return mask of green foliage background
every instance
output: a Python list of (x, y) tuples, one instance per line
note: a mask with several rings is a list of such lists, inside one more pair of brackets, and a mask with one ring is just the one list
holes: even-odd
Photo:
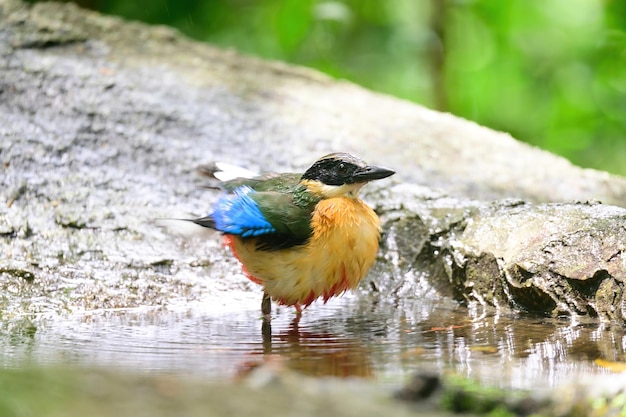
[(371, 89), (400, 97), (473, 120), (483, 125), (511, 133), (514, 137), (562, 155), (579, 165), (626, 175), (626, 2), (622, 0), (349, 0), (335, 1), (313, 0), (133, 0), (79, 0), (81, 6), (131, 19), (174, 26), (193, 38), (251, 54), (312, 67), (339, 78), (346, 78)]

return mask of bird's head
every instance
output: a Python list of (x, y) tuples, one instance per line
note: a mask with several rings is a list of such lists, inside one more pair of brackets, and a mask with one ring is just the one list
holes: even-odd
[(311, 192), (323, 198), (329, 198), (342, 196), (346, 195), (356, 197), (361, 187), (368, 182), (375, 180), (382, 179), (393, 175), (395, 171), (388, 169), (367, 164), (360, 159), (347, 153), (333, 153), (323, 157), (318, 160), (305, 172), (301, 178), (301, 183), (305, 185)]

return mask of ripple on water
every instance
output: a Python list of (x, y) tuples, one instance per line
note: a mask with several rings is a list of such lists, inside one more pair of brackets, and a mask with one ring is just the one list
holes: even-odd
[(2, 366), (71, 364), (158, 373), (187, 373), (212, 378), (233, 377), (247, 372), (260, 364), (271, 362), (315, 376), (365, 377), (373, 379), (383, 384), (400, 385), (416, 371), (453, 372), (502, 387), (526, 388), (549, 387), (590, 376), (609, 373), (608, 369), (598, 366), (596, 360), (623, 361), (625, 356), (624, 329), (611, 329), (596, 325), (575, 325), (567, 321), (514, 315), (490, 314), (480, 316), (445, 299), (407, 300), (400, 303), (373, 303), (365, 297), (345, 296), (325, 304), (315, 303), (296, 321), (293, 309), (277, 308), (271, 327), (271, 336), (262, 331), (257, 298), (242, 301), (239, 307), (217, 308), (198, 304), (168, 308), (145, 308), (117, 311), (96, 311), (62, 317), (26, 317), (4, 323), (0, 340)]

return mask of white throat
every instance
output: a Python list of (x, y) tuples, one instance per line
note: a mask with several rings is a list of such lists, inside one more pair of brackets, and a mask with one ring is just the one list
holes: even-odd
[(344, 196), (346, 197), (357, 198), (360, 190), (366, 183), (358, 183), (338, 185), (332, 185), (324, 184), (318, 181), (306, 180), (302, 183), (313, 193), (320, 196), (325, 199)]

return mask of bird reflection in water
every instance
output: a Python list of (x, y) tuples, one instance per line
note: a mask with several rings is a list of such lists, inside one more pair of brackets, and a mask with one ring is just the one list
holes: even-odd
[(339, 377), (355, 377), (368, 378), (373, 377), (373, 371), (371, 363), (369, 350), (362, 341), (357, 339), (342, 337), (327, 331), (315, 331), (307, 328), (301, 329), (299, 323), (299, 317), (295, 317), (287, 328), (272, 334), (271, 323), (263, 320), (262, 327), (262, 335), (263, 345), (262, 358), (257, 355), (261, 352), (252, 352), (256, 357), (246, 361), (239, 366), (237, 373), (238, 377), (244, 377), (261, 367), (269, 367), (271, 372), (296, 371), (306, 375), (318, 377), (328, 376)]

